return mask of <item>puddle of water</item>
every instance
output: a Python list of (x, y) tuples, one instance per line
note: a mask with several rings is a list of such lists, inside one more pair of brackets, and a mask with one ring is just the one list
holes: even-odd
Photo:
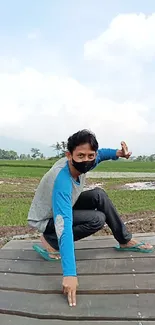
[(153, 182), (141, 182), (131, 183), (127, 183), (123, 186), (121, 187), (124, 188), (128, 190), (155, 190), (155, 181)]

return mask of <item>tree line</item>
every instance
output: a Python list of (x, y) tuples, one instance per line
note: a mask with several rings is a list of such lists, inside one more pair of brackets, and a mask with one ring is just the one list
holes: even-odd
[(150, 156), (142, 155), (136, 157), (132, 157), (135, 158), (132, 160), (137, 161), (155, 161), (155, 154), (151, 154)]
[[(9, 160), (24, 160), (41, 159), (45, 159), (43, 153), (41, 153), (40, 149), (36, 148), (31, 148), (30, 152), (32, 153), (30, 154), (22, 154), (18, 155), (16, 151), (12, 150), (7, 151), (2, 149), (0, 149), (0, 159)], [(65, 153), (67, 149), (67, 143), (66, 141), (62, 141), (60, 142), (55, 142), (57, 143), (52, 145), (49, 147), (53, 148), (56, 153), (55, 156), (56, 158), (60, 158), (65, 156)], [(150, 156), (145, 155), (133, 156), (130, 159), (130, 160), (135, 161), (155, 161), (155, 154), (151, 154)]]
[[(32, 153), (30, 154), (22, 154), (18, 155), (18, 154), (16, 151), (12, 150), (6, 150), (0, 149), (0, 160), (24, 160), (41, 159), (45, 159), (43, 153), (41, 153), (40, 149), (36, 148), (31, 148), (30, 152)], [(55, 156), (59, 158), (65, 156), (65, 152), (67, 148), (67, 142), (63, 141), (61, 143), (57, 142), (57, 143), (50, 146), (52, 148), (56, 151), (56, 155)]]
[(3, 160), (24, 160), (39, 159), (43, 159), (45, 158), (43, 154), (43, 153), (40, 152), (40, 149), (36, 148), (31, 148), (31, 154), (22, 154), (18, 155), (18, 153), (16, 151), (12, 150), (6, 150), (0, 149), (0, 159)]

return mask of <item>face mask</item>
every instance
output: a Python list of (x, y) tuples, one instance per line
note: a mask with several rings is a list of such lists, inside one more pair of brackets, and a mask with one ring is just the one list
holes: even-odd
[(76, 162), (73, 158), (72, 161), (72, 165), (74, 166), (76, 170), (82, 174), (84, 173), (84, 174), (90, 170), (92, 169), (92, 168), (95, 164), (95, 159), (91, 161)]

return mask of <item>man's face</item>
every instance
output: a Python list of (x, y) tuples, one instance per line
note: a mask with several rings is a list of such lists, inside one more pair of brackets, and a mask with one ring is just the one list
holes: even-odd
[(68, 159), (70, 160), (74, 159), (76, 162), (91, 161), (95, 159), (97, 155), (97, 153), (91, 149), (90, 144), (82, 144), (84, 145), (80, 145), (76, 147), (72, 154), (70, 153), (68, 153)]

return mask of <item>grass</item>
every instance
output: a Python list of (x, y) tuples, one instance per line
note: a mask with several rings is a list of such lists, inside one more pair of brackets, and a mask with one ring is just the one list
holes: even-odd
[(21, 167), (35, 167), (46, 168), (50, 168), (57, 160), (57, 158), (53, 158), (50, 160), (38, 160), (40, 159), (34, 160), (24, 160), (26, 161), (22, 160), (0, 160), (0, 166), (4, 166)]
[[(36, 177), (41, 178), (52, 166), (55, 163), (56, 159), (52, 159), (54, 160), (39, 160), (33, 161), (35, 160), (29, 161), (8, 161), (0, 160), (0, 178), (11, 177), (9, 178), (18, 177), (24, 178), (27, 177)], [(92, 171), (97, 172), (140, 172), (155, 173), (155, 162), (142, 162), (122, 161), (106, 161), (100, 164)]]
[(99, 164), (97, 167), (94, 171), (107, 172), (144, 172), (155, 173), (155, 162), (141, 162), (123, 161), (106, 161), (104, 162)]
[(28, 212), (32, 199), (30, 198), (11, 198), (7, 199), (3, 198), (5, 199), (0, 199), (0, 226), (13, 226), (18, 225), (22, 226), (27, 224), (27, 216)]
[[(39, 178), (24, 178), (20, 180), (15, 178), (13, 181), (6, 178), (3, 184), (0, 185), (0, 226), (20, 226), (27, 225), (27, 217), (29, 209), (32, 199), (34, 195), (34, 191), (37, 186), (39, 182)], [(122, 185), (129, 182), (136, 182), (140, 179), (90, 179), (86, 181), (89, 183), (103, 183), (103, 187), (106, 191), (111, 200), (118, 210), (120, 214), (129, 214), (142, 212), (147, 211), (155, 211), (155, 191), (151, 190), (143, 191), (128, 191), (120, 189), (117, 189), (114, 187)], [(35, 172), (32, 173), (34, 176)], [(8, 174), (9, 178), (11, 176)]]
[(122, 190), (107, 190), (108, 195), (111, 199), (113, 203), (116, 207), (120, 214), (129, 214), (138, 212), (151, 211), (155, 210), (155, 191), (153, 190), (130, 191)]
[(40, 178), (49, 170), (49, 168), (37, 167), (18, 167), (20, 166), (15, 167), (9, 166), (10, 167), (4, 166), (0, 166), (0, 178), (27, 178), (27, 177), (31, 178), (35, 177)]

